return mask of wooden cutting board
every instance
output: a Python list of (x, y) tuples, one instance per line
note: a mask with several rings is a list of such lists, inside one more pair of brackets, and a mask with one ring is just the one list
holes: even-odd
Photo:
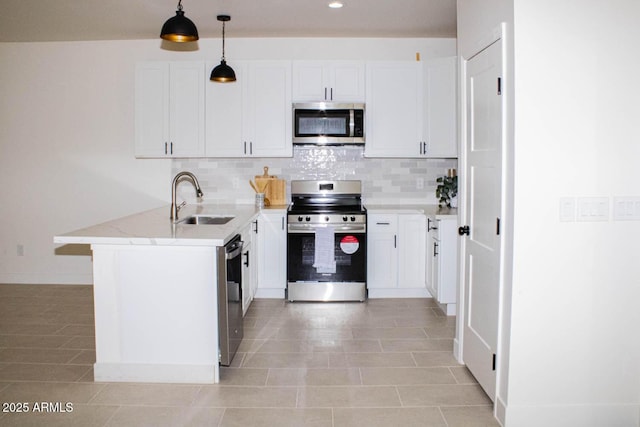
[(267, 192), (268, 187), (274, 179), (277, 179), (277, 176), (269, 175), (268, 170), (268, 166), (265, 166), (263, 175), (255, 175), (255, 182), (257, 187), (260, 192)]
[(263, 175), (255, 175), (255, 182), (258, 190), (265, 193), (265, 197), (269, 200), (270, 205), (286, 205), (286, 183), (284, 179), (279, 179), (273, 175), (269, 175), (268, 166), (265, 165)]

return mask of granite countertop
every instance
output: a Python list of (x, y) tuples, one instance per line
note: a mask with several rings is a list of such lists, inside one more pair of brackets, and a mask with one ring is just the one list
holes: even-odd
[(457, 216), (458, 212), (457, 208), (441, 208), (437, 205), (424, 204), (386, 204), (366, 203), (365, 206), (369, 213), (388, 213), (392, 214), (407, 213), (419, 213), (427, 215), (434, 215), (437, 217), (444, 217)]
[[(54, 243), (67, 244), (159, 245), (172, 246), (222, 246), (259, 214), (260, 210), (253, 205), (213, 204), (194, 204), (186, 206), (180, 210), (179, 215), (180, 220), (192, 215), (209, 215), (234, 216), (232, 220), (225, 224), (217, 225), (192, 225), (180, 223), (174, 225), (169, 218), (170, 206), (150, 210), (63, 234), (54, 236)], [(286, 209), (286, 206), (273, 206), (266, 209)]]

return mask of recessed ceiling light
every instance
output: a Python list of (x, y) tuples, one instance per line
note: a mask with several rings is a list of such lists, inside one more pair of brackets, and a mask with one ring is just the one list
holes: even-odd
[(342, 8), (344, 4), (340, 1), (338, 0), (334, 0), (329, 2), (328, 6), (335, 9)]

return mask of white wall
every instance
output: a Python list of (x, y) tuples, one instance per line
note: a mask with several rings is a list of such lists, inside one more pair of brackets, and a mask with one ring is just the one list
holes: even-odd
[[(0, 179), (2, 183), (0, 212), (0, 283), (92, 283), (90, 248), (74, 246), (56, 248), (52, 241), (54, 235), (144, 210), (168, 204), (170, 196), (171, 160), (134, 159), (133, 150), (134, 125), (133, 106), (135, 62), (143, 60), (185, 60), (220, 59), (221, 43), (219, 39), (199, 40), (196, 50), (179, 52), (161, 49), (162, 42), (158, 39), (129, 41), (26, 43), (0, 43)], [(413, 60), (417, 51), (424, 58), (456, 54), (455, 39), (238, 39), (227, 39), (226, 51), (228, 62), (243, 59), (386, 59)], [(24, 255), (18, 255), (18, 246), (24, 247)]]
[[(640, 86), (636, 75), (640, 64), (637, 54), (639, 3), (620, 0), (605, 3), (595, 0), (540, 1), (516, 0), (502, 3), (496, 16), (504, 16), (513, 7), (513, 68), (507, 77), (515, 78), (512, 96), (514, 111), (509, 120), (514, 130), (513, 148), (513, 235), (511, 309), (505, 325), (510, 331), (508, 358), (499, 368), (506, 371), (507, 386), (500, 390), (507, 426), (640, 426), (640, 310), (636, 307), (640, 297), (640, 221), (563, 222), (558, 219), (561, 197), (601, 197), (640, 196), (640, 173), (639, 108)], [(464, 29), (459, 20), (460, 48), (474, 44), (473, 37), (482, 37), (482, 26), (476, 22)], [(484, 1), (458, 1), (460, 15), (469, 17), (486, 6)], [(485, 21), (485, 32), (495, 23)]]

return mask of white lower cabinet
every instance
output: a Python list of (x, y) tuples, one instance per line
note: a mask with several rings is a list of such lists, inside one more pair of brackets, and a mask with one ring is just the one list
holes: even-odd
[(242, 305), (243, 311), (243, 315), (245, 315), (255, 295), (257, 284), (257, 263), (256, 248), (257, 244), (254, 244), (254, 231), (257, 220), (255, 220), (244, 227), (241, 231), (242, 241), (244, 242), (242, 254), (242, 296), (243, 300)]
[(376, 213), (369, 210), (367, 241), (368, 245), (367, 260), (367, 280), (368, 294), (369, 298), (400, 297), (429, 297), (425, 281), (426, 233), (426, 217), (422, 214), (398, 214)]
[(261, 212), (255, 225), (255, 238), (254, 243), (257, 243), (257, 289), (254, 297), (265, 298), (284, 298), (286, 287), (286, 210), (282, 209), (274, 209)]
[(429, 215), (428, 220), (427, 261), (428, 268), (427, 285), (429, 292), (447, 315), (456, 315), (457, 285), (457, 220), (456, 216), (443, 216)]

